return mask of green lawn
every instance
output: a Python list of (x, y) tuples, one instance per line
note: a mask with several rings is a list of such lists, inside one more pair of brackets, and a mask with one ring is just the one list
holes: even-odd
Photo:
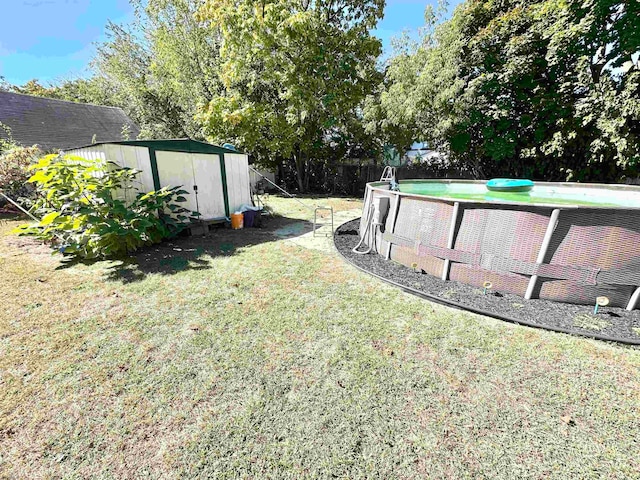
[[(16, 222), (0, 223), (0, 477), (19, 478), (499, 478), (618, 479), (640, 477), (640, 350), (516, 326), (431, 304), (393, 289), (344, 264), (337, 254), (308, 249), (270, 234), (292, 220), (271, 219), (265, 229), (248, 231), (219, 230), (208, 237), (185, 238), (151, 248), (127, 262), (65, 265), (31, 240), (7, 235)], [(272, 197), (268, 203), (289, 218), (309, 218), (309, 213), (295, 202)], [(336, 209), (358, 208), (359, 202), (333, 199)]]

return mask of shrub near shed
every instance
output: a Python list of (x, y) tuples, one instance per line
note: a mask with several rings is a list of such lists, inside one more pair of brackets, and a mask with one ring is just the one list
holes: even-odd
[[(35, 162), (42, 153), (37, 146), (27, 147), (22, 147), (0, 139), (0, 190), (14, 200), (20, 199), (23, 203), (27, 203), (32, 200), (35, 193), (35, 189), (33, 185), (26, 183), (27, 179), (29, 178), (28, 167)], [(0, 205), (2, 205), (4, 199), (0, 198)]]
[[(180, 206), (186, 199), (183, 194), (188, 193), (178, 187), (167, 187), (146, 193), (139, 193), (135, 188), (136, 178), (140, 171), (117, 166), (111, 162), (105, 163), (74, 156), (47, 155), (30, 169), (34, 172), (27, 182), (37, 185), (38, 197), (33, 212), (42, 219), (38, 224), (19, 227), (16, 231), (21, 234), (32, 235), (52, 244), (56, 251), (84, 258), (107, 258), (125, 254), (174, 236), (184, 228), (188, 219), (199, 215)], [(128, 201), (119, 198), (118, 192), (135, 192), (135, 198)]]

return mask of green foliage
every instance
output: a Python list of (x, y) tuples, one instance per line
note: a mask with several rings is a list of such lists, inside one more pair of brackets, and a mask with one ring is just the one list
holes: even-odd
[[(28, 167), (42, 154), (37, 146), (27, 147), (22, 147), (0, 139), (0, 190), (13, 199), (31, 200), (34, 196), (35, 190), (32, 185), (25, 183), (29, 177)], [(2, 204), (4, 199), (0, 198), (0, 204)]]
[(5, 91), (10, 91), (12, 86), (9, 82), (7, 82), (4, 76), (0, 75), (0, 92)]
[(372, 93), (380, 78), (376, 68), (376, 60), (381, 51), (380, 41), (368, 33), (382, 16), (384, 4), (382, 0), (349, 0), (311, 2), (296, 0), (272, 0), (259, 4), (249, 0), (207, 0), (201, 10), (200, 17), (220, 29), (222, 40), (220, 77), (223, 88), (208, 104), (200, 117), (208, 137), (215, 142), (230, 141), (253, 154), (258, 162), (266, 166), (275, 166), (287, 161), (296, 172), (298, 187), (302, 192), (309, 188), (311, 165), (324, 157), (334, 138), (340, 141), (350, 132), (349, 125), (358, 119), (360, 108), (366, 95)]
[(21, 86), (11, 86), (11, 90), (16, 93), (37, 96), (48, 97), (52, 97), (52, 89), (49, 88), (42, 85), (41, 84), (38, 79), (31, 79)]
[(118, 87), (103, 77), (98, 75), (87, 79), (80, 78), (78, 79), (66, 80), (49, 88), (49, 92), (47, 96), (63, 100), (100, 105), (120, 107), (126, 109), (126, 105), (121, 101), (118, 92)]
[(591, 0), (506, 0), (498, 2), (486, 0), (468, 0), (457, 9), (452, 19), (436, 27), (415, 50), (395, 57), (390, 63), (380, 95), (380, 114), (370, 107), (368, 126), (393, 137), (394, 130), (404, 126), (417, 137), (450, 152), (453, 161), (474, 171), (477, 176), (522, 176), (551, 180), (614, 181), (639, 175), (640, 150), (640, 5), (637, 1)]
[[(27, 147), (23, 147), (17, 144), (13, 139), (11, 129), (7, 126), (0, 122), (0, 131), (4, 133), (0, 138), (0, 191), (14, 199), (20, 199), (24, 202), (28, 203), (32, 200), (35, 190), (31, 185), (26, 184), (29, 174), (27, 169), (42, 154), (37, 146)], [(5, 204), (5, 199), (0, 197), (0, 205)]]
[(50, 242), (61, 252), (84, 258), (111, 257), (121, 255), (174, 236), (184, 227), (189, 215), (198, 215), (179, 206), (185, 199), (182, 195), (187, 192), (178, 187), (168, 188), (140, 194), (133, 188), (139, 171), (119, 167), (115, 164), (89, 160), (69, 155), (62, 156), (48, 155), (30, 168), (34, 172), (28, 181), (36, 185), (40, 195), (33, 212), (42, 219), (38, 225), (20, 227), (17, 231)]
[(123, 124), (121, 131), (122, 140), (125, 141), (126, 141), (130, 140), (131, 132), (130, 126), (127, 124)]
[(449, 140), (446, 134), (452, 118), (456, 118), (461, 107), (455, 100), (460, 95), (465, 82), (459, 75), (462, 40), (457, 18), (437, 25), (437, 21), (444, 13), (445, 5), (441, 4), (435, 13), (429, 6), (425, 13), (426, 26), (422, 31), (421, 43), (416, 43), (406, 36), (394, 41), (395, 54), (386, 65), (384, 80), (375, 95), (368, 97), (364, 110), (368, 131), (381, 139), (384, 143), (393, 145), (400, 151), (406, 151), (414, 141), (427, 141), (431, 147), (436, 148), (445, 153), (449, 151)]
[(10, 127), (1, 122), (0, 123), (0, 154), (1, 154), (14, 147), (18, 145), (14, 141), (12, 134), (12, 131)]
[(33, 79), (20, 86), (7, 84), (6, 90), (18, 93), (76, 102), (110, 106), (120, 106), (116, 101), (115, 89), (106, 83), (104, 78), (97, 76), (87, 79), (78, 78), (80, 79), (65, 80), (49, 86), (42, 85), (38, 79)]
[(98, 52), (94, 62), (99, 78), (113, 91), (113, 99), (141, 128), (140, 138), (178, 138), (187, 137), (204, 139), (200, 124), (194, 119), (199, 105), (205, 104), (220, 90), (217, 73), (219, 66), (219, 37), (217, 29), (207, 21), (197, 19), (195, 15), (201, 2), (194, 0), (133, 0), (136, 16), (131, 24), (123, 26), (109, 23), (107, 27), (109, 39), (98, 47)]

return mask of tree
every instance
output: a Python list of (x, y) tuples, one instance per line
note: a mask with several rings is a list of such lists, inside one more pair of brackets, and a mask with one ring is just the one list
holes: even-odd
[(87, 79), (82, 78), (61, 80), (48, 86), (42, 85), (38, 79), (32, 79), (21, 86), (6, 84), (6, 90), (18, 93), (76, 102), (110, 106), (120, 106), (114, 101), (117, 97), (115, 92), (112, 86), (108, 84), (104, 78), (99, 76), (94, 76)]
[[(474, 154), (484, 160), (484, 172), (489, 175), (509, 174), (534, 178), (614, 181), (621, 178), (629, 167), (633, 169), (638, 160), (637, 126), (640, 119), (637, 115), (639, 105), (637, 67), (624, 72), (615, 70), (640, 49), (638, 33), (640, 13), (638, 3), (607, 0), (569, 1), (552, 0), (538, 1), (509, 1), (498, 4), (475, 0), (466, 8), (463, 35), (467, 40), (462, 51), (465, 61), (462, 76), (467, 78), (465, 100), (470, 107), (468, 118), (454, 125), (452, 131), (467, 138), (458, 145), (461, 151), (471, 146)], [(471, 145), (471, 138), (479, 139), (476, 148)], [(636, 147), (629, 148), (629, 139)]]
[(41, 85), (38, 79), (31, 79), (21, 86), (12, 86), (11, 89), (13, 92), (23, 94), (37, 96), (45, 97), (50, 96), (50, 89)]
[(59, 81), (50, 86), (44, 86), (36, 78), (20, 86), (12, 86), (0, 81), (0, 89), (4, 88), (15, 92), (79, 102), (121, 107), (140, 128), (142, 138), (167, 138), (186, 137), (205, 139), (200, 124), (195, 117), (200, 108), (218, 94), (221, 88), (219, 78), (219, 35), (216, 27), (209, 21), (196, 16), (202, 2), (198, 0), (131, 0), (135, 8), (135, 19), (128, 25), (107, 24), (108, 39), (98, 46), (97, 54), (92, 63), (93, 77)]
[(216, 28), (208, 21), (195, 17), (201, 1), (191, 0), (133, 0), (136, 10), (135, 22), (127, 26), (120, 26), (109, 22), (107, 28), (110, 38), (100, 46), (94, 63), (97, 73), (113, 91), (116, 101), (141, 128), (141, 136), (146, 138), (181, 137), (203, 138), (199, 123), (193, 120), (200, 105), (204, 105), (218, 93), (219, 87), (217, 72), (218, 68), (219, 37)]
[(248, 0), (206, 0), (199, 17), (219, 26), (222, 43), (220, 80), (224, 88), (209, 103), (200, 116), (208, 138), (216, 142), (230, 141), (251, 152), (259, 163), (266, 166), (276, 166), (283, 162), (290, 164), (296, 172), (298, 189), (303, 192), (309, 190), (311, 169), (333, 137), (354, 119), (361, 117), (360, 109), (365, 97), (372, 92), (380, 78), (376, 68), (376, 60), (381, 51), (381, 43), (369, 33), (383, 14), (384, 0), (339, 0), (310, 2), (306, 0), (269, 0), (259, 3)]
[(560, 14), (546, 34), (549, 40), (548, 54), (550, 66), (557, 71), (563, 97), (571, 98), (571, 113), (579, 124), (574, 130), (559, 129), (558, 139), (549, 143), (549, 148), (554, 149), (559, 142), (558, 155), (571, 158), (573, 144), (578, 143), (578, 157), (566, 166), (566, 175), (575, 180), (618, 180), (628, 176), (638, 176), (640, 164), (640, 4), (633, 0), (589, 0), (585, 2), (573, 1), (563, 8), (556, 7)]
[[(582, 180), (613, 181), (637, 174), (640, 148), (640, 71), (638, 61), (640, 49), (640, 3), (630, 0), (469, 0), (456, 9), (452, 19), (436, 27), (434, 35), (414, 52), (393, 59), (385, 80), (381, 106), (386, 117), (395, 128), (404, 124), (451, 151), (451, 160), (483, 177), (508, 175), (554, 180)], [(399, 94), (406, 91), (411, 100), (402, 102)]]
[(83, 78), (69, 79), (58, 82), (50, 87), (46, 96), (63, 100), (100, 105), (122, 107), (117, 101), (118, 97), (117, 92), (113, 86), (108, 83), (104, 77), (95, 75), (87, 79)]
[(463, 91), (464, 81), (460, 76), (462, 39), (458, 17), (454, 17), (451, 21), (439, 23), (446, 10), (447, 4), (441, 2), (436, 9), (429, 7), (425, 11), (425, 27), (421, 29), (421, 38), (416, 42), (405, 35), (394, 41), (394, 56), (387, 62), (384, 80), (378, 87), (376, 94), (368, 97), (365, 109), (365, 117), (368, 131), (376, 135), (383, 143), (392, 145), (404, 152), (416, 140), (426, 141), (432, 147), (445, 153), (451, 148), (447, 133), (451, 121), (461, 115), (465, 108), (457, 100)]

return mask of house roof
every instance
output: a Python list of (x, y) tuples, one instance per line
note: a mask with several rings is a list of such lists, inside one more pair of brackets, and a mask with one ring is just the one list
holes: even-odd
[(180, 139), (137, 140), (125, 141), (106, 141), (83, 145), (64, 149), (67, 150), (72, 150), (91, 147), (108, 144), (113, 144), (145, 147), (155, 149), (153, 150), (182, 152), (197, 153), (228, 153), (243, 154), (243, 152), (188, 138)]
[[(0, 91), (0, 122), (10, 128), (13, 140), (25, 146), (39, 145), (46, 150), (56, 150), (90, 142), (94, 139), (105, 142), (122, 140), (123, 125), (128, 125), (131, 138), (137, 138), (139, 129), (120, 108), (94, 105)], [(8, 139), (8, 134), (0, 127), (0, 138)]]

